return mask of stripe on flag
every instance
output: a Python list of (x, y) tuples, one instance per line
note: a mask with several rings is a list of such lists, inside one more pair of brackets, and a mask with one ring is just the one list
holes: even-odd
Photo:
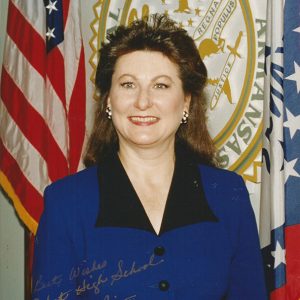
[(42, 196), (45, 186), (53, 181), (78, 170), (85, 133), (85, 120), (86, 104), (84, 52), (80, 27), (80, 1), (59, 0), (55, 1), (30, 1), (10, 0), (8, 9), (7, 34), (4, 53), (1, 82), (1, 97), (0, 110), (1, 116), (0, 137), (0, 184), (11, 199), (20, 217), (29, 229), (35, 233), (40, 215), (43, 209), (43, 201)]

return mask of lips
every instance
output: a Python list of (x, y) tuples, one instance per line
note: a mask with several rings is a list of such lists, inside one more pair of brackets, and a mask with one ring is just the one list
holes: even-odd
[(159, 118), (152, 116), (130, 116), (128, 118), (130, 122), (136, 125), (143, 126), (147, 126), (152, 125), (158, 122), (159, 120)]

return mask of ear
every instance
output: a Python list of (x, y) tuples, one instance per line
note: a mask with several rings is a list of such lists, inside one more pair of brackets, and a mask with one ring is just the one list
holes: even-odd
[(184, 105), (184, 109), (187, 111), (189, 111), (189, 109), (191, 101), (191, 94), (187, 94), (189, 95), (185, 95), (185, 97), (184, 101), (185, 101)]
[(111, 103), (110, 96), (108, 96), (107, 101), (107, 106), (111, 106)]

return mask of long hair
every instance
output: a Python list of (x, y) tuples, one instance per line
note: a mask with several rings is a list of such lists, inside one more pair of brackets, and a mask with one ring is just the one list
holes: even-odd
[(187, 95), (191, 95), (191, 99), (188, 122), (180, 126), (176, 134), (176, 140), (184, 143), (197, 156), (207, 163), (214, 165), (216, 162), (215, 155), (216, 151), (206, 125), (206, 102), (203, 91), (207, 78), (207, 71), (205, 66), (201, 59), (196, 46), (193, 40), (184, 29), (180, 28), (175, 21), (164, 15), (155, 14), (146, 19), (138, 20), (127, 26), (119, 26), (113, 33), (109, 34), (107, 38), (108, 42), (102, 44), (100, 51), (100, 55), (99, 62), (97, 67), (95, 83), (100, 95), (95, 115), (94, 126), (87, 145), (84, 162), (87, 167), (95, 164), (102, 160), (110, 152), (118, 149), (118, 137), (113, 125), (106, 115), (107, 100), (111, 86), (113, 72), (118, 58), (125, 54), (140, 50), (157, 51), (162, 53), (178, 66), (184, 92)]

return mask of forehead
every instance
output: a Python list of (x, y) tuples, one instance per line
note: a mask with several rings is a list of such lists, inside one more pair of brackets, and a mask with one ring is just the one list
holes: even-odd
[(118, 58), (115, 67), (115, 75), (120, 75), (124, 74), (133, 75), (139, 75), (146, 74), (152, 76), (161, 76), (165, 75), (173, 77), (178, 77), (179, 73), (179, 69), (178, 65), (172, 62), (167, 56), (160, 52), (156, 51), (149, 51), (143, 50), (141, 51), (136, 51), (128, 53), (123, 55)]

